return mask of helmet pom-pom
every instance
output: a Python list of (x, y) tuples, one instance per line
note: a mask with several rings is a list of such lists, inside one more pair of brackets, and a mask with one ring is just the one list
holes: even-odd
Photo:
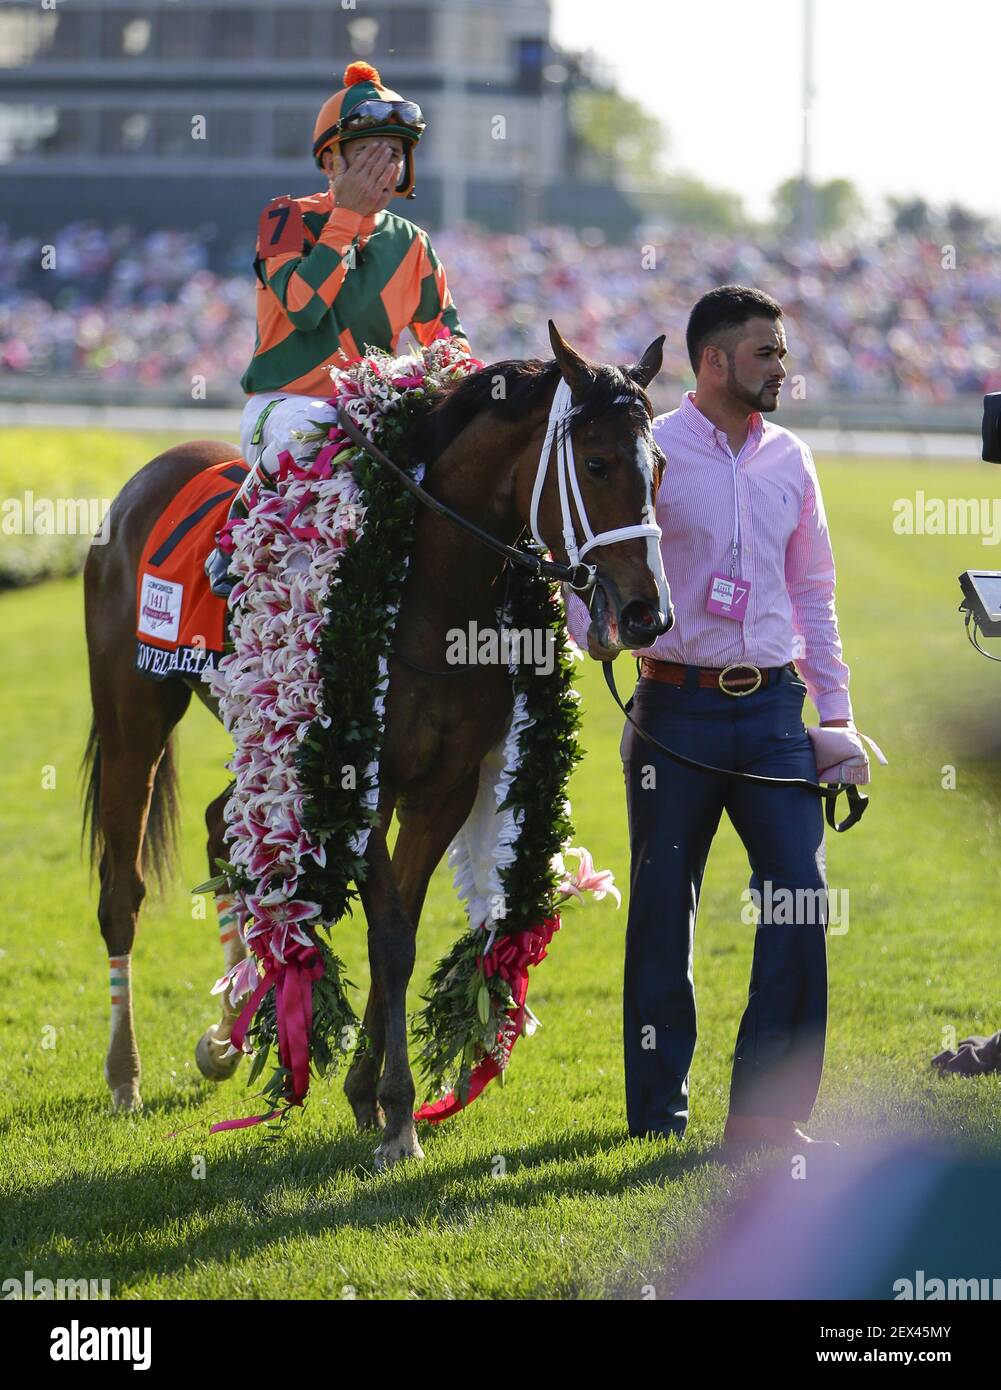
[(380, 75), (376, 68), (364, 61), (355, 61), (348, 65), (344, 73), (344, 84), (346, 88), (365, 81), (370, 81), (377, 85), (382, 86)]

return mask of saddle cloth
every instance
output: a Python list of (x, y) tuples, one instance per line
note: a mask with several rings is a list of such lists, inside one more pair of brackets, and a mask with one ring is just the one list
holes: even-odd
[(224, 647), (226, 600), (211, 593), (203, 565), (227, 516), (229, 506), (249, 471), (243, 458), (235, 458), (205, 468), (180, 489), (155, 522), (142, 554), (137, 580), (137, 670), (153, 679), (200, 674), (215, 667)]

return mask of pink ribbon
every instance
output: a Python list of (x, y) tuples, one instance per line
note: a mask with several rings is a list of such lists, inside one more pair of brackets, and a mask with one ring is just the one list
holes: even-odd
[[(560, 926), (559, 913), (534, 928), (500, 938), (482, 961), (482, 970), (485, 980), (497, 973), (511, 985), (513, 1005), (505, 1011), (504, 1020), (497, 1034), (497, 1046), (504, 1054), (504, 1066), (509, 1060), (514, 1046), (523, 1029), (528, 983), (528, 967), (539, 964), (547, 955), (547, 948), (555, 932)], [(424, 1120), (437, 1124), (471, 1104), (489, 1083), (499, 1075), (504, 1068), (492, 1052), (480, 1061), (472, 1071), (465, 1100), (454, 1090), (438, 1101), (425, 1103), (414, 1115), (415, 1120)]]
[(298, 539), (305, 540), (320, 538), (322, 532), (315, 526), (298, 526), (292, 525), (295, 521), (306, 508), (317, 501), (317, 494), (311, 491), (306, 493), (287, 516), (285, 522), (291, 534)]
[(278, 479), (282, 481), (291, 476), (300, 481), (309, 479), (316, 480), (330, 479), (333, 475), (332, 461), (350, 441), (345, 433), (335, 429), (327, 433), (329, 442), (320, 448), (313, 459), (301, 465), (287, 449), (278, 456), (279, 466)]
[[(322, 960), (315, 946), (305, 947), (299, 942), (292, 942), (287, 946), (285, 964), (271, 959), (264, 976), (244, 1007), (232, 1031), (230, 1044), (241, 1052), (251, 1022), (270, 988), (275, 987), (279, 1061), (291, 1074), (291, 1093), (286, 1099), (286, 1108), (303, 1103), (309, 1088), (310, 1070), (310, 1041), (312, 1022), (312, 983), (325, 973)], [(245, 1117), (218, 1123), (211, 1127), (210, 1133), (247, 1127), (273, 1119), (283, 1112), (276, 1110), (265, 1115)]]

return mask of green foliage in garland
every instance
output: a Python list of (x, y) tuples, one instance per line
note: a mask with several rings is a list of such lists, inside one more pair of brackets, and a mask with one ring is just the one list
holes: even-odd
[(580, 723), (579, 698), (573, 686), (574, 659), (566, 646), (563, 608), (557, 586), (538, 575), (520, 574), (511, 588), (509, 625), (515, 630), (541, 630), (552, 635), (555, 659), (549, 675), (531, 665), (522, 665), (514, 678), (515, 693), (524, 693), (530, 722), (520, 735), (520, 760), (504, 806), (512, 808), (521, 825), (515, 859), (499, 873), (505, 897), (506, 914), (501, 925), (504, 935), (533, 927), (554, 911), (557, 878), (551, 866), (553, 857), (573, 838), (573, 826), (566, 809), (568, 781), (581, 755), (577, 742)]
[(466, 930), (437, 964), (430, 978), (428, 992), (422, 996), (426, 1006), (412, 1019), (412, 1032), (420, 1047), (419, 1064), (430, 1094), (456, 1089), (464, 1103), (473, 1069), (495, 1046), (502, 1016), (513, 1003), (509, 984), (497, 973), (485, 980), (482, 970), (482, 952), (486, 937), (482, 931)]

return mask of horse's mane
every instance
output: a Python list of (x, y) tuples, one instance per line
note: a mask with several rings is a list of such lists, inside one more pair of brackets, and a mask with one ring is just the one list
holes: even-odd
[[(519, 418), (530, 412), (555, 387), (560, 375), (560, 369), (555, 359), (546, 359), (504, 360), (489, 365), (445, 388), (416, 425), (416, 455), (429, 464), (484, 410), (505, 418)], [(652, 419), (652, 409), (644, 391), (628, 374), (628, 368), (588, 363), (595, 376), (594, 385), (578, 407), (576, 421), (584, 425), (608, 410), (619, 397), (627, 395)], [(505, 389), (498, 395), (497, 384), (501, 378)]]

